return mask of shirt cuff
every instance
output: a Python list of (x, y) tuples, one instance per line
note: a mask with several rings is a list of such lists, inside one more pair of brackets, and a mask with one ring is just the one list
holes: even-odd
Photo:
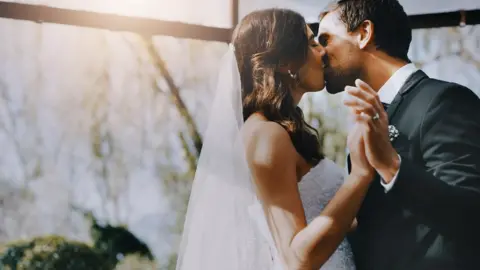
[[(389, 192), (393, 187), (396, 181), (399, 171), (400, 170), (398, 170), (389, 183), (385, 183), (385, 182), (381, 177), (380, 182), (383, 187), (384, 187), (385, 193)], [(401, 164), (401, 157), (402, 156), (398, 155), (399, 159), (399, 164)]]

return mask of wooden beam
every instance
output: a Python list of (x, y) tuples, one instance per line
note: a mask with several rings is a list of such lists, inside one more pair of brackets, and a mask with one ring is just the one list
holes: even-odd
[[(410, 22), (412, 29), (438, 28), (443, 27), (450, 27), (470, 25), (475, 25), (480, 24), (480, 10), (470, 10), (466, 11), (459, 11), (439, 13), (412, 15), (409, 16)], [(308, 23), (314, 32), (318, 31), (319, 23), (315, 22), (313, 23)]]
[[(229, 42), (231, 38), (232, 29), (212, 27), (178, 22), (125, 16), (94, 12), (65, 9), (36, 5), (0, 1), (0, 18), (5, 18), (32, 21), (38, 23), (51, 23), (118, 31), (132, 32), (147, 36), (161, 36), (159, 35), (210, 41)], [(412, 28), (415, 29), (445, 27), (460, 26), (462, 22), (466, 25), (471, 25), (480, 24), (480, 10), (470, 10), (450, 12), (415, 15), (409, 16)], [(239, 0), (231, 0), (232, 25), (234, 26), (238, 23), (239, 17)], [(315, 33), (318, 28), (318, 23), (311, 23), (310, 25)]]
[(236, 26), (239, 22), (239, 0), (231, 0), (231, 9), (232, 15), (231, 13), (232, 19), (232, 28), (235, 28)]
[(133, 17), (102, 13), (58, 8), (36, 5), (17, 3), (13, 3), (0, 1), (0, 18), (5, 18), (30, 21), (38, 23), (50, 23), (68, 25), (109, 30), (114, 31), (121, 31), (132, 32), (147, 36), (168, 36), (209, 41), (230, 42), (232, 29), (213, 27), (177, 22), (144, 18)]
[(467, 11), (459, 11), (439, 13), (429, 14), (413, 15), (409, 16), (411, 27), (414, 29), (433, 28), (446, 27), (450, 27), (480, 24), (480, 10), (469, 10)]

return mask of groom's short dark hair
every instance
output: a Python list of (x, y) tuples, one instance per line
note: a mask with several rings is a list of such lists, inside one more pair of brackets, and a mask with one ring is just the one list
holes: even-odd
[(398, 0), (334, 0), (327, 7), (320, 15), (320, 20), (328, 13), (338, 9), (340, 12), (340, 18), (346, 25), (348, 31), (354, 31), (366, 20), (372, 21), (374, 25), (374, 40), (376, 47), (389, 55), (409, 62), (408, 53), (412, 37), (412, 30), (409, 22), (409, 18)]

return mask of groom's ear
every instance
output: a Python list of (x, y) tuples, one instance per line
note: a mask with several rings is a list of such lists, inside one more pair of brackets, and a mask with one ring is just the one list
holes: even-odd
[(360, 49), (365, 49), (368, 45), (373, 43), (374, 41), (374, 26), (373, 22), (369, 20), (366, 20), (362, 22), (358, 28), (358, 37), (357, 35), (358, 41), (357, 39), (358, 43)]

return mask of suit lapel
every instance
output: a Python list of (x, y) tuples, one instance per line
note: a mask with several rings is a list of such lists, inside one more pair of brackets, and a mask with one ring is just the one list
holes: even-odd
[[(392, 102), (387, 111), (389, 122), (389, 124), (395, 126), (397, 123), (394, 117), (397, 112), (403, 110), (399, 108), (401, 103), (405, 100), (407, 95), (415, 91), (413, 91), (420, 82), (428, 77), (422, 70), (418, 70), (409, 77), (406, 82), (399, 91), (397, 95)], [(399, 154), (405, 154), (408, 149), (410, 144), (408, 137), (404, 134), (404, 130), (399, 129), (400, 134), (392, 143), (392, 145), (396, 150)]]
[(406, 82), (401, 88), (397, 94), (388, 108), (387, 111), (389, 122), (392, 122), (392, 120), (394, 116), (397, 111), (399, 106), (404, 99), (404, 96), (410, 92), (419, 82), (428, 77), (422, 70), (419, 70), (415, 72), (406, 80)]

